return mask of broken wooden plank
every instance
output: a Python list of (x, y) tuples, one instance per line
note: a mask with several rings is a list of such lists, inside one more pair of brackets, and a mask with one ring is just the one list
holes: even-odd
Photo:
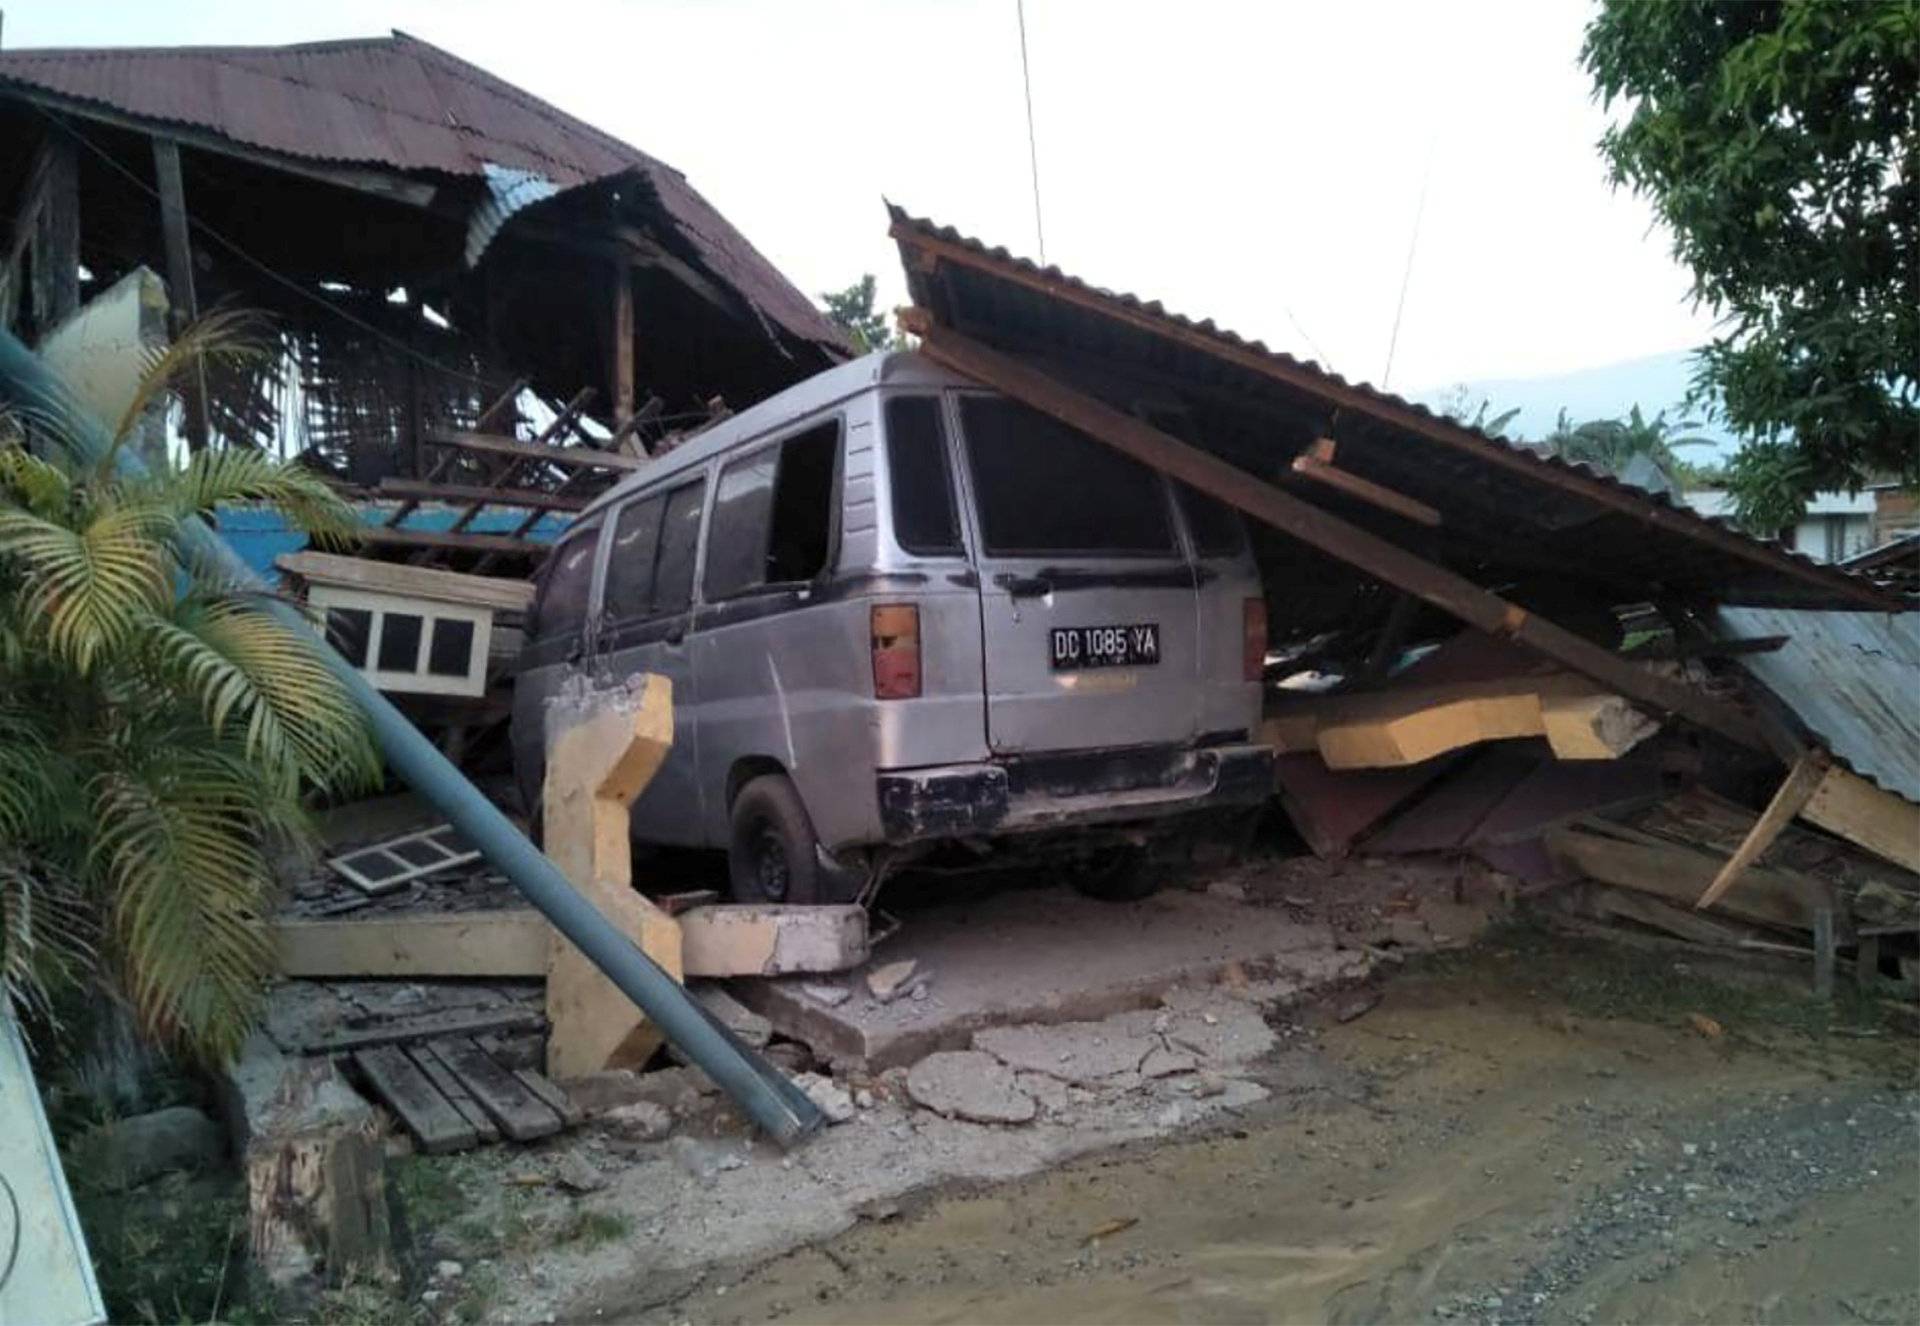
[(388, 916), (356, 921), (282, 920), (273, 927), (284, 973), (290, 977), (461, 978), (539, 978), (545, 976), (549, 927), (543, 916), (530, 908), (414, 916)]
[(357, 1029), (336, 1029), (319, 1034), (301, 1044), (302, 1052), (308, 1054), (338, 1054), (375, 1046), (454, 1036), (468, 1036), (487, 1031), (514, 1030), (539, 1030), (545, 1026), (545, 1018), (533, 1009), (504, 1007), (490, 1010), (465, 1010), (407, 1018), (392, 1019)]
[(620, 453), (580, 447), (549, 446), (491, 434), (442, 431), (429, 431), (426, 440), (432, 445), (577, 468), (582, 467), (624, 471), (641, 469), (647, 462)]
[(551, 545), (539, 541), (492, 534), (365, 526), (356, 532), (362, 541), (371, 545), (543, 557)]
[(1727, 893), (1751, 864), (1768, 848), (1809, 800), (1824, 777), (1828, 767), (1827, 757), (1817, 750), (1809, 750), (1798, 759), (1746, 836), (1694, 905), (1698, 909), (1706, 909)]
[[(1722, 865), (1719, 856), (1608, 823), (1585, 821), (1549, 830), (1545, 837), (1549, 851), (1558, 859), (1596, 881), (1659, 896), (1691, 907)], [(1824, 891), (1816, 882), (1796, 874), (1755, 867), (1749, 876), (1749, 886), (1716, 902), (1716, 907), (1730, 916), (1768, 926), (1809, 932)]]
[(428, 1043), (417, 1042), (401, 1048), (463, 1118), (482, 1143), (497, 1142), (501, 1136), (498, 1128), (455, 1074), (437, 1057)]
[(562, 1088), (532, 1069), (521, 1068), (513, 1070), (514, 1075), (528, 1090), (554, 1110), (568, 1127), (577, 1125), (584, 1116), (582, 1110)]
[(472, 1148), (479, 1137), (462, 1115), (413, 1060), (395, 1046), (385, 1045), (358, 1051), (350, 1059), (380, 1101), (393, 1111), (427, 1154), (435, 1154)]
[(1920, 873), (1920, 807), (1878, 787), (1837, 764), (1830, 767), (1800, 812), (1806, 820), (1868, 851), (1913, 872)]
[(1738, 949), (1743, 942), (1754, 937), (1755, 932), (1724, 921), (1702, 916), (1690, 908), (1673, 904), (1641, 892), (1628, 889), (1599, 887), (1591, 890), (1589, 897), (1595, 910), (1605, 915), (1624, 918), (1697, 943)]
[(408, 479), (390, 476), (381, 479), (378, 490), (380, 496), (425, 501), (481, 503), (495, 506), (546, 511), (578, 512), (584, 509), (590, 499), (584, 496), (522, 488), (499, 488)]
[(1336, 442), (1330, 438), (1321, 438), (1292, 460), (1290, 469), (1295, 473), (1314, 480), (1411, 521), (1432, 528), (1440, 527), (1442, 520), (1439, 511), (1429, 505), (1341, 468), (1335, 462)]
[(1511, 638), (1621, 694), (1661, 712), (1675, 714), (1748, 747), (1766, 748), (1754, 722), (1734, 705), (1679, 681), (1650, 671), (1487, 590), (1462, 575), (1335, 516), (1226, 461), (1072, 387), (1048, 373), (939, 325), (923, 310), (908, 310), (901, 324), (922, 338), (920, 350), (931, 358), (1064, 423), (1394, 587), (1417, 596), (1483, 631)]
[(436, 1056), (456, 1077), (508, 1138), (517, 1141), (530, 1141), (559, 1132), (564, 1125), (560, 1114), (537, 1096), (468, 1037), (449, 1037), (435, 1040), (430, 1046)]

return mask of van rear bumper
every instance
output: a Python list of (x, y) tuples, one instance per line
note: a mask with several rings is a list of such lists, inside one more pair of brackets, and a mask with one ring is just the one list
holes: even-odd
[(891, 843), (973, 835), (1030, 832), (1083, 825), (1150, 820), (1206, 809), (1257, 804), (1272, 793), (1274, 756), (1272, 747), (1255, 743), (1199, 747), (1164, 747), (1038, 755), (1009, 760), (881, 772), (876, 781), (884, 839)]

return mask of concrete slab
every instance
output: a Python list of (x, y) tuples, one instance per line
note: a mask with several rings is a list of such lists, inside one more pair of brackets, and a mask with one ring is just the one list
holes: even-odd
[(1172, 892), (1129, 904), (1104, 903), (1061, 889), (1010, 892), (968, 903), (929, 908), (911, 915), (903, 930), (885, 943), (875, 960), (889, 964), (911, 959), (929, 984), (924, 997), (880, 1003), (859, 982), (852, 997), (835, 1006), (808, 994), (809, 983), (798, 978), (735, 981), (729, 987), (740, 1001), (769, 1019), (778, 1033), (811, 1045), (816, 1055), (842, 1068), (877, 1070), (911, 1064), (935, 1051), (969, 1049), (974, 1032), (995, 1026), (1098, 1020), (1116, 1012), (1150, 1006), (1176, 984), (1212, 984), (1229, 962), (1255, 978), (1272, 975), (1288, 966), (1287, 956), (1323, 952), (1331, 959), (1334, 942), (1326, 925), (1292, 921), (1285, 912), (1200, 893)]

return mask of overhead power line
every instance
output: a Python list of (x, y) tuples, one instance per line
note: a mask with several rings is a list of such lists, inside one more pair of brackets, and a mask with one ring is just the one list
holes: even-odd
[(1015, 0), (1019, 32), (1023, 85), (1026, 112), (1037, 248), (1040, 264), (1045, 265), (1046, 257), (1038, 164), (1026, 27), (1024, 19), (1024, 0)]

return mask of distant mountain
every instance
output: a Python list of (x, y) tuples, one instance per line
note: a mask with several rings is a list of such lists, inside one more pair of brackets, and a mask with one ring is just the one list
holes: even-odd
[[(1521, 412), (1504, 431), (1509, 438), (1537, 439), (1550, 434), (1560, 410), (1565, 409), (1574, 422), (1625, 416), (1636, 403), (1649, 416), (1665, 409), (1673, 419), (1694, 418), (1679, 407), (1692, 381), (1692, 351), (1673, 351), (1564, 374), (1522, 379), (1492, 379), (1463, 383), (1469, 411), (1485, 398), (1490, 418), (1515, 407)], [(1413, 398), (1432, 409), (1451, 407), (1460, 396), (1459, 385), (1416, 392)], [(1690, 432), (1715, 440), (1717, 454), (1724, 455), (1737, 448), (1737, 441), (1722, 427), (1704, 424)], [(1688, 460), (1706, 461), (1707, 453), (1702, 449), (1687, 453)]]

